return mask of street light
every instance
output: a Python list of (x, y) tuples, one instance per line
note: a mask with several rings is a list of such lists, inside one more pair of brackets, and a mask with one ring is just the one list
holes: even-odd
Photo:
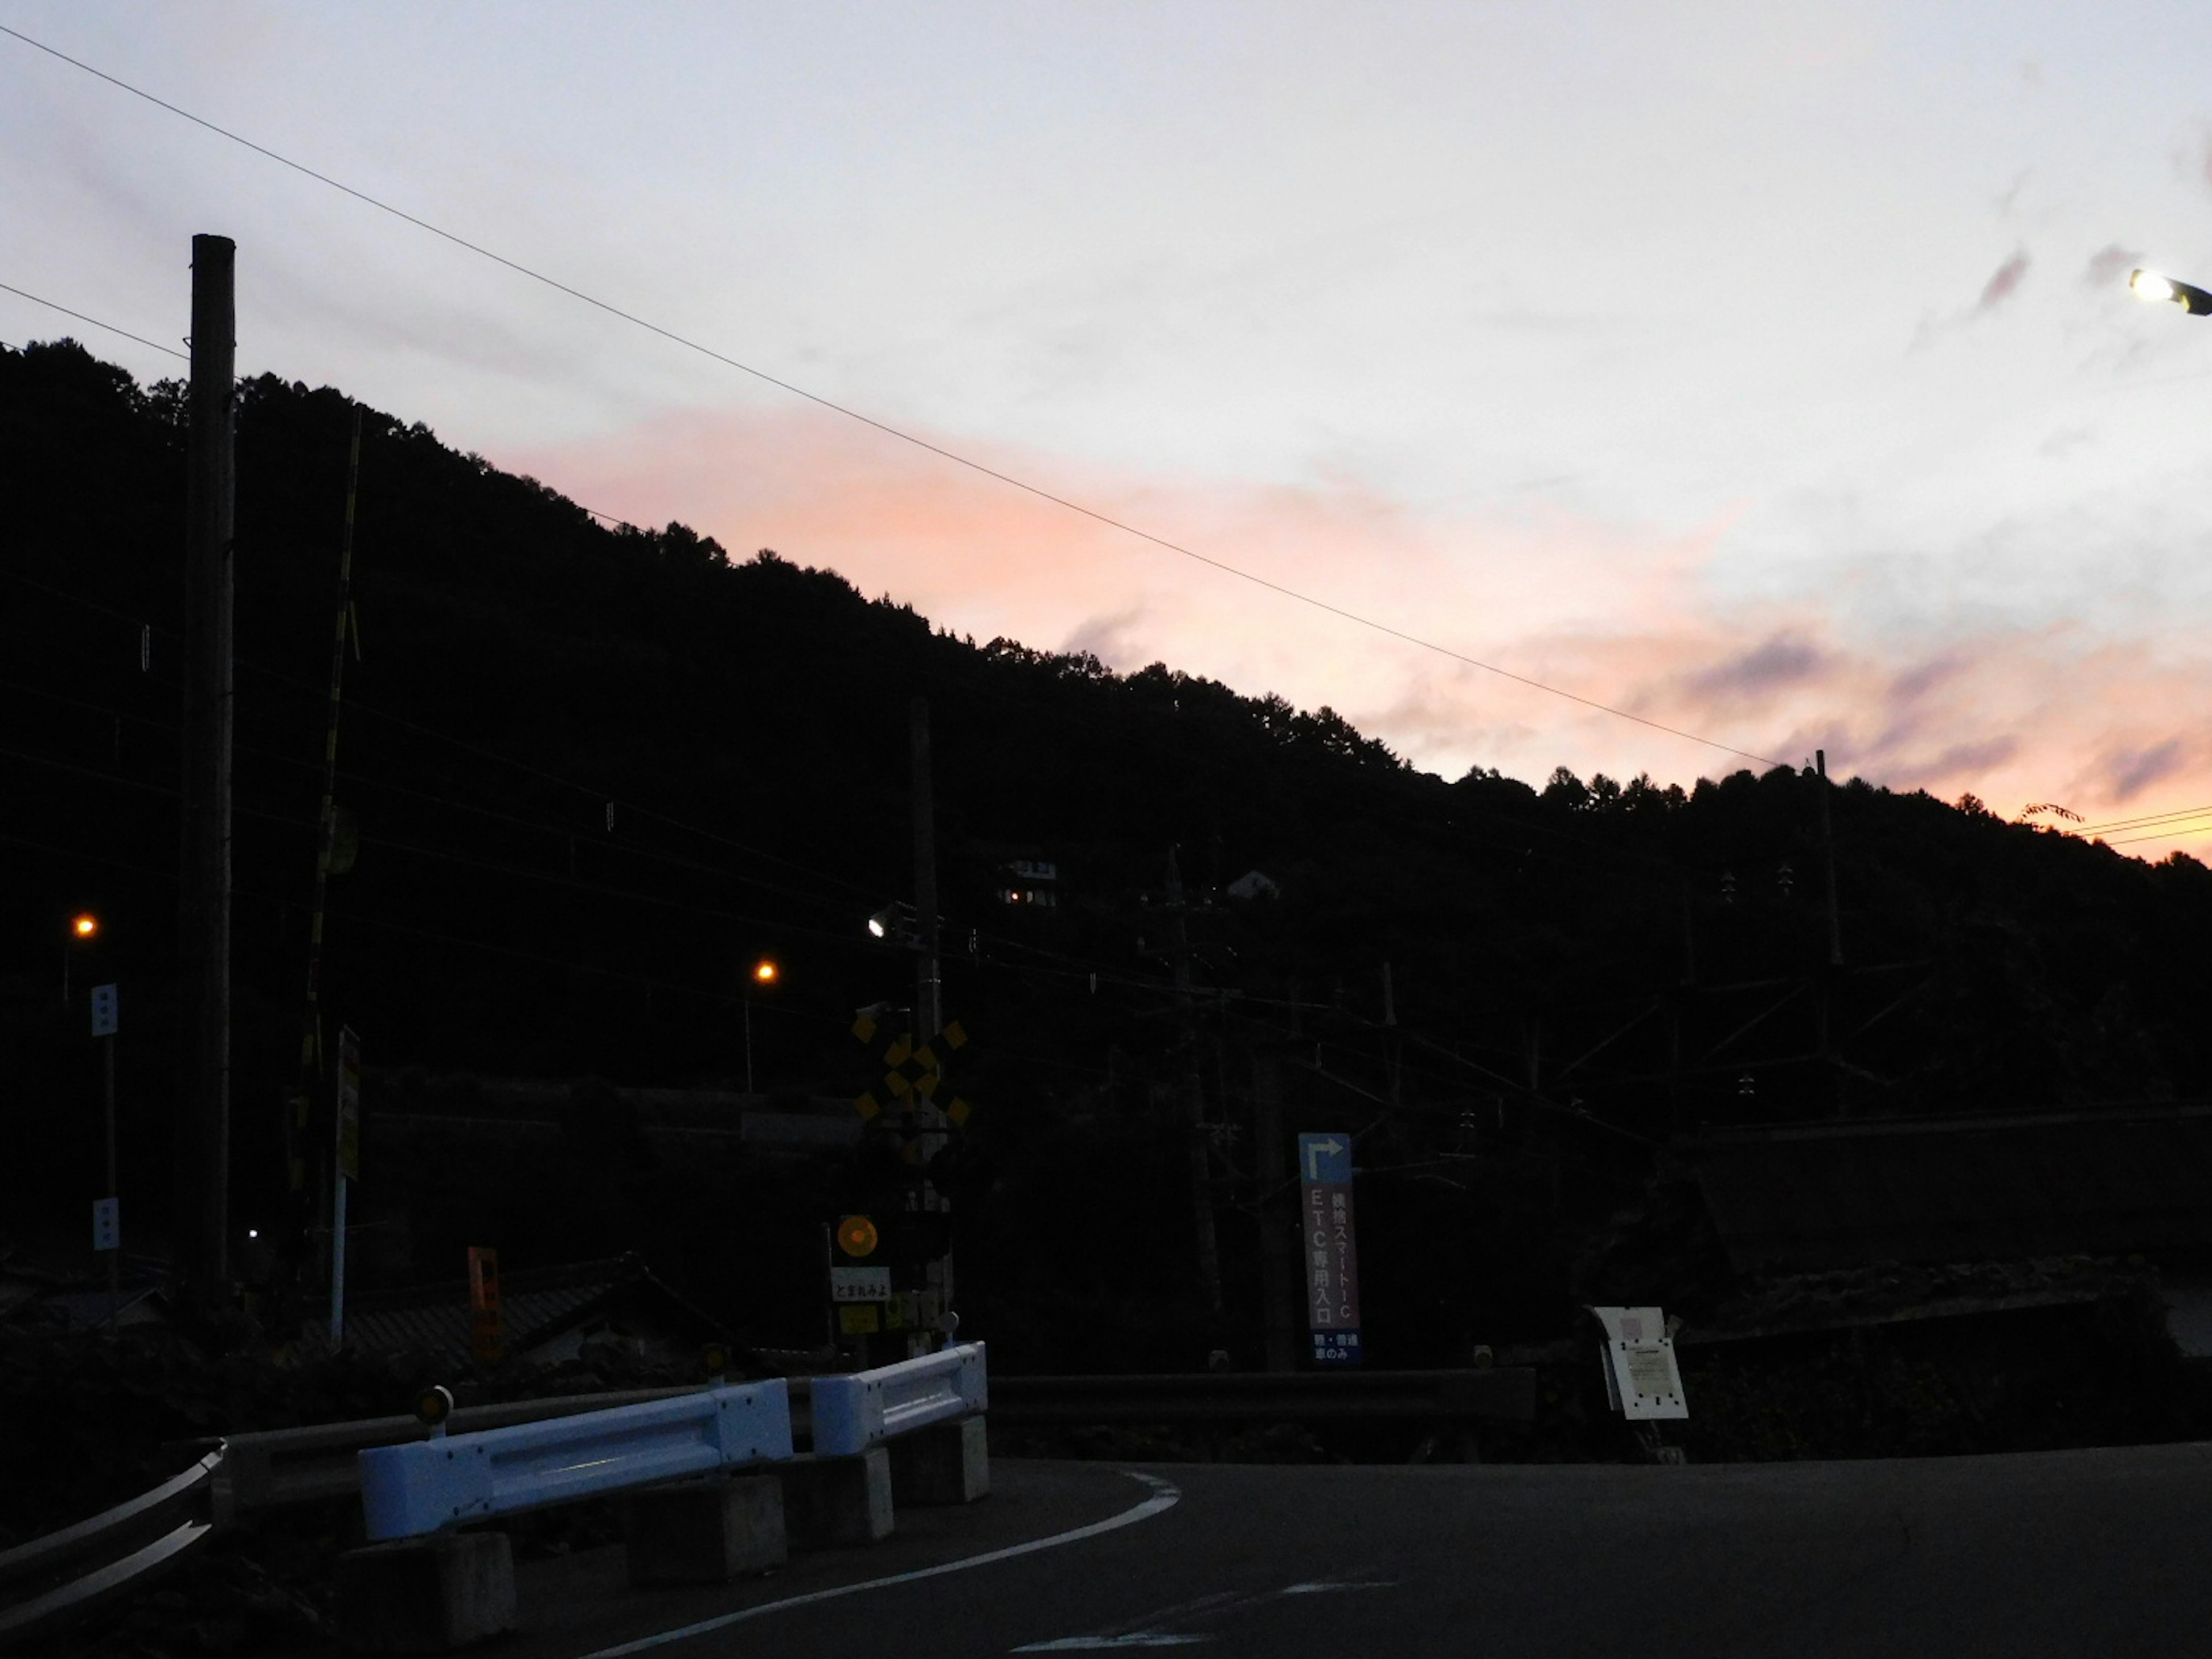
[(2132, 272), (2128, 283), (2131, 292), (2138, 298), (2150, 303), (2171, 303), (2179, 305), (2192, 315), (2212, 314), (2212, 292), (2139, 268)]
[(62, 1004), (66, 1012), (70, 1003), (71, 964), (74, 947), (89, 942), (98, 936), (100, 929), (99, 919), (89, 911), (76, 914), (70, 921), (62, 952), (61, 979)]
[(896, 901), (868, 917), (866, 924), (868, 932), (873, 938), (902, 945), (913, 945), (919, 939), (916, 913), (913, 906), (902, 901)]
[(754, 988), (767, 988), (775, 984), (780, 977), (780, 966), (771, 958), (764, 957), (757, 960), (752, 969), (750, 984), (742, 1000), (743, 1008), (745, 1060), (746, 1094), (754, 1093), (754, 1076), (750, 1015)]

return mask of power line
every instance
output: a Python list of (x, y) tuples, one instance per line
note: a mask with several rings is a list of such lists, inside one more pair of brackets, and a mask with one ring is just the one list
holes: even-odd
[(991, 466), (763, 370), (607, 301), (353, 187), (4, 25), (0, 32), (137, 98), (403, 222), (621, 320), (907, 444), (1113, 529), (1336, 617), (1508, 680), (1706, 747), (1775, 767), (1785, 763), (1514, 672), (1206, 555)]
[(2116, 847), (2154, 840), (2165, 840), (2184, 836), (2195, 835), (2212, 829), (2212, 819), (2202, 823), (2174, 824), (2159, 831), (2110, 840), (2106, 844)]
[[(189, 362), (189, 354), (160, 343), (146, 337), (6, 283), (0, 283), (0, 290), (11, 294), (90, 325)], [(15, 33), (0, 25), (0, 32)]]
[(2161, 812), (2081, 826), (2066, 833), (2085, 837), (2100, 835), (2105, 831), (2142, 828), (2172, 820), (2198, 817), (2212, 813), (2212, 805)]

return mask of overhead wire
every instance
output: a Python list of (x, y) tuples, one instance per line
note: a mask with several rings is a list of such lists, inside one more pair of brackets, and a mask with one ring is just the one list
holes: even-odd
[[(0, 290), (28, 301), (163, 353), (189, 362), (189, 354), (55, 302), (4, 283), (0, 283)], [(0, 25), (0, 31), (14, 33)]]
[(3, 24), (1, 32), (45, 54), (348, 197), (603, 313), (876, 431), (1091, 520), (1327, 614), (1510, 681), (1671, 736), (1773, 767), (1783, 762), (1524, 676), (1220, 560), (1019, 477), (763, 370), (667, 327), (641, 317), (317, 170)]
[(2135, 828), (2170, 819), (2198, 817), (2212, 812), (2212, 804), (2085, 824), (2066, 830), (2063, 833), (2079, 836), (2094, 836), (2106, 830)]

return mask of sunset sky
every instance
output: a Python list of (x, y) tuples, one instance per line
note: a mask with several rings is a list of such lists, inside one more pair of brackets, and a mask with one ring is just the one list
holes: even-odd
[[(2199, 817), (2110, 832), (2133, 854), (2212, 853), (2212, 322), (2127, 296), (2135, 264), (2212, 283), (2212, 5), (1596, 0), (1455, 4), (692, 3), (248, 4), (0, 0), (0, 24), (661, 327), (988, 467), (1457, 656), (1361, 626), (1025, 494), (553, 291), (0, 34), (0, 282), (168, 344), (185, 332), (190, 236), (216, 231), (239, 242), (240, 368), (341, 388), (604, 511), (832, 568), (959, 632), (1178, 668), (1338, 711), (1419, 765), (1452, 776), (1477, 763), (1538, 781), (1555, 766), (1686, 783), (1766, 757), (1986, 802), (2002, 815), (2056, 801), (2096, 824), (2207, 806)], [(147, 379), (181, 372), (176, 360), (0, 291), (0, 341), (75, 337)], [(1710, 739), (1694, 742), (1498, 677), (1468, 658)]]

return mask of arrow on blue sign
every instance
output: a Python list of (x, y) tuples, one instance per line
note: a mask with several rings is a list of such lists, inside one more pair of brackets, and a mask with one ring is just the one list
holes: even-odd
[(1349, 1183), (1352, 1176), (1350, 1140), (1333, 1133), (1301, 1134), (1298, 1138), (1301, 1171), (1304, 1182), (1314, 1184)]

